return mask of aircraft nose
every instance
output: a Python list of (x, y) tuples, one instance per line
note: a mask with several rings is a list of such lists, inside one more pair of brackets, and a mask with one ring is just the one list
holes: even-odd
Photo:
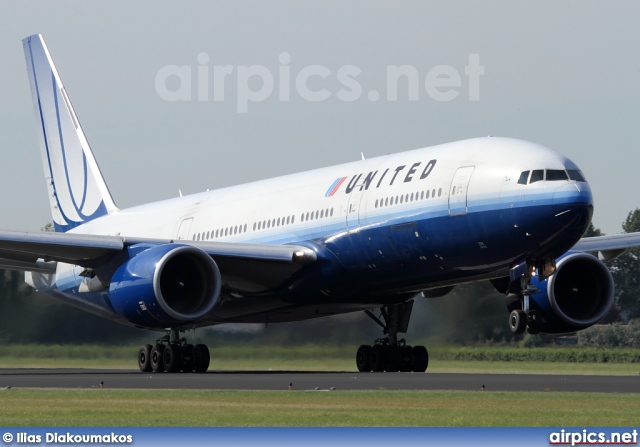
[(553, 194), (553, 210), (555, 217), (556, 223), (564, 227), (569, 227), (578, 228), (579, 238), (587, 227), (591, 219), (593, 212), (593, 200), (591, 190), (586, 182), (571, 182), (558, 187)]
[(585, 182), (570, 182), (558, 187), (553, 194), (553, 202), (554, 208), (560, 209), (563, 207), (569, 208), (580, 205), (589, 207), (593, 207), (593, 199), (591, 191), (587, 183)]

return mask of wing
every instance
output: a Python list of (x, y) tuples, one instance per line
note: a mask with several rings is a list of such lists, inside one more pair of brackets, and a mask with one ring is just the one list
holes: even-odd
[[(47, 273), (54, 273), (58, 262), (91, 267), (125, 250), (129, 246), (142, 243), (151, 244), (169, 244), (175, 241), (167, 240), (78, 234), (70, 233), (26, 232), (0, 231), (0, 268)], [(316, 254), (312, 249), (302, 246), (183, 241), (179, 244), (195, 246), (210, 255), (216, 262), (220, 270), (223, 282), (232, 290), (243, 292), (258, 292), (272, 289), (280, 285), (305, 266), (318, 260)]]
[(613, 259), (621, 255), (629, 248), (640, 246), (640, 232), (615, 235), (591, 237), (581, 239), (572, 249), (588, 252), (598, 252), (598, 257), (602, 260), (608, 260)]

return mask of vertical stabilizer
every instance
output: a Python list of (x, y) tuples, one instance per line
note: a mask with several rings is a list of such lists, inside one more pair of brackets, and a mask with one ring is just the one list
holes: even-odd
[(55, 230), (59, 232), (65, 232), (95, 218), (117, 211), (116, 207), (80, 125), (45, 43), (41, 35), (33, 35), (24, 39), (23, 43), (37, 123), (43, 165)]

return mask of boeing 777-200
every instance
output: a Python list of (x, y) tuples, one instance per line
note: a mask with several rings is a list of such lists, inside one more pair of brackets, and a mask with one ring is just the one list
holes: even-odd
[[(639, 234), (581, 239), (593, 215), (592, 191), (578, 166), (560, 153), (537, 144), (514, 139), (486, 137), (455, 142), (180, 197), (127, 209), (117, 209), (42, 37), (34, 34), (23, 41), (55, 233), (0, 232), (0, 268), (24, 270), (27, 283), (39, 291), (111, 320), (166, 333), (153, 344), (141, 346), (138, 357), (141, 371), (207, 371), (210, 361), (207, 345), (190, 345), (180, 334), (191, 329), (227, 323), (278, 323), (351, 312), (365, 312), (383, 327), (384, 337), (358, 349), (355, 360), (359, 371), (426, 371), (429, 362), (426, 347), (407, 345), (397, 334), (406, 332), (415, 299), (443, 297), (458, 284), (488, 280), (507, 297), (508, 321), (513, 333), (564, 333), (584, 329), (598, 322), (610, 309), (614, 301), (612, 276), (602, 261), (640, 243)], [(598, 258), (585, 252), (599, 251)]]

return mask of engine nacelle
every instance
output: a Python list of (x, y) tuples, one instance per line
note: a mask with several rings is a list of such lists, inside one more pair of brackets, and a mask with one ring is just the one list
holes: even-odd
[(131, 258), (117, 269), (112, 278), (110, 286), (110, 302), (117, 314), (138, 326), (158, 329), (186, 325), (200, 319), (212, 310), (219, 300), (221, 285), (221, 277), (217, 265), (208, 254), (197, 248), (186, 245), (168, 244), (151, 246), (140, 245), (129, 247)]
[(543, 281), (537, 281), (537, 277), (533, 277), (531, 283), (538, 288), (539, 292), (531, 296), (532, 300), (531, 306), (542, 313), (543, 319), (539, 324), (539, 331), (545, 333), (561, 333), (577, 331), (592, 326), (602, 319), (610, 310), (614, 301), (614, 284), (612, 276), (608, 269), (598, 258), (583, 252), (569, 252), (557, 260), (555, 273)]

